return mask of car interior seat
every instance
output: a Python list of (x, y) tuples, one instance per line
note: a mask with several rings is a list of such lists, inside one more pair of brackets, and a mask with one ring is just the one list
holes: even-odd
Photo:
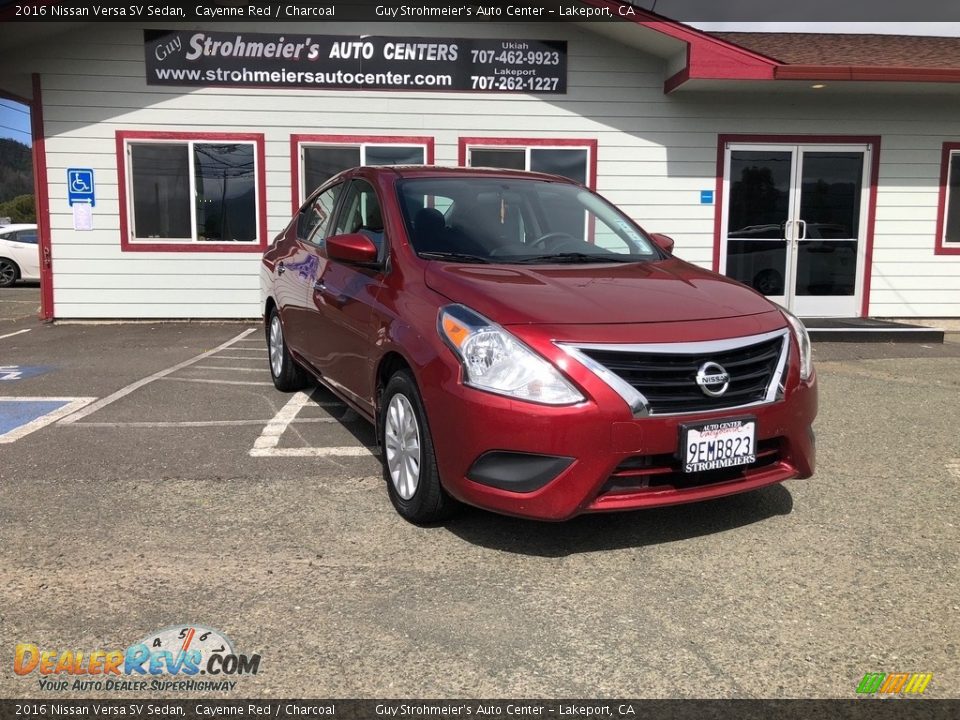
[(382, 247), (384, 234), (384, 225), (379, 205), (375, 203), (370, 203), (367, 209), (367, 215), (365, 223), (357, 230), (371, 239), (379, 251)]
[(414, 235), (414, 247), (419, 252), (427, 252), (449, 250), (445, 241), (444, 234), (446, 227), (444, 215), (435, 207), (423, 207), (416, 212), (413, 223)]

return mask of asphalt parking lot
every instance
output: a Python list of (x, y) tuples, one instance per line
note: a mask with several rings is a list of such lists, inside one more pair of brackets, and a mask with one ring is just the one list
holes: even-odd
[(0, 381), (0, 398), (63, 404), (52, 422), (0, 445), (0, 635), (6, 656), (0, 671), (0, 697), (38, 697), (37, 677), (17, 677), (10, 662), (14, 643), (29, 642), (45, 648), (124, 648), (156, 629), (187, 622), (219, 628), (242, 650), (263, 655), (259, 674), (238, 678), (236, 697), (851, 697), (866, 672), (931, 672), (930, 697), (960, 697), (960, 577), (958, 570), (960, 347), (956, 334), (944, 345), (816, 345), (821, 394), (816, 477), (708, 503), (542, 524), (468, 510), (442, 527), (414, 528), (395, 515), (382, 484), (372, 429), (325, 391), (289, 396), (272, 389), (261, 330), (253, 323), (37, 324), (28, 287), (0, 295), (0, 364), (20, 376)]

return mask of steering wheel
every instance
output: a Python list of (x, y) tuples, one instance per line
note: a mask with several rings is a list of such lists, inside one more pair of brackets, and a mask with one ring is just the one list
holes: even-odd
[(564, 232), (549, 232), (538, 238), (530, 244), (530, 247), (542, 250), (557, 250), (572, 243), (578, 242), (576, 238), (569, 234)]

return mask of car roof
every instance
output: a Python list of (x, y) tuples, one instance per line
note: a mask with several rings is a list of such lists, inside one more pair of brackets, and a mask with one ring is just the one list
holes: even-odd
[(37, 224), (25, 224), (21, 223), (19, 224), (14, 224), (4, 225), (0, 226), (0, 233), (4, 233), (13, 231), (24, 230), (37, 230)]

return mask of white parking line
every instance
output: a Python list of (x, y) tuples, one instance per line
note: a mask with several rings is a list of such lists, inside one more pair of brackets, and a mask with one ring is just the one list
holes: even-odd
[(946, 468), (950, 474), (954, 476), (955, 478), (960, 479), (960, 458), (956, 458), (951, 460), (946, 463)]
[(15, 336), (21, 334), (25, 333), (30, 332), (30, 329), (23, 329), (18, 331), (10, 333), (4, 335), (0, 335), (0, 339), (3, 339)]
[[(302, 391), (294, 394), (291, 398), (266, 425), (249, 452), (250, 457), (333, 457), (337, 456), (360, 457), (378, 453), (377, 449), (362, 446), (283, 448), (277, 447), (281, 437), (291, 423), (297, 422), (297, 415), (305, 405), (311, 402), (310, 396)], [(320, 402), (319, 405), (341, 405), (340, 403)], [(356, 419), (360, 418), (354, 414)]]
[[(211, 427), (256, 426), (262, 426), (270, 421), (261, 419), (259, 420), (224, 420), (202, 421), (145, 421), (123, 422), (87, 422), (74, 424), (76, 427), (93, 428), (120, 428), (124, 427), (139, 428), (172, 428), (183, 427), (188, 428)], [(292, 424), (312, 423), (335, 423), (342, 422), (334, 418), (296, 418)]]
[(221, 380), (217, 379), (188, 378), (173, 377), (164, 377), (163, 380), (169, 381), (208, 384), (242, 385), (253, 386), (273, 386), (273, 382), (255, 381)]
[(291, 398), (266, 425), (260, 435), (256, 440), (250, 452), (251, 456), (255, 450), (261, 450), (276, 449), (281, 436), (290, 424), (310, 398), (305, 392), (297, 392)]
[(7, 397), (0, 397), (0, 401), (21, 402), (50, 402), (67, 401), (66, 405), (54, 411), (41, 416), (30, 422), (15, 428), (0, 436), (0, 443), (11, 443), (41, 428), (57, 421), (65, 417), (96, 400), (96, 397), (30, 397), (11, 396)]
[(194, 369), (212, 370), (236, 372), (250, 372), (265, 373), (267, 372), (266, 368), (249, 368), (233, 366), (194, 365)]
[(250, 457), (359, 457), (379, 455), (379, 449), (365, 446), (345, 446), (341, 447), (321, 447), (285, 448), (254, 448), (249, 451)]
[(59, 425), (73, 424), (79, 420), (90, 415), (119, 400), (140, 388), (154, 381), (165, 377), (179, 370), (194, 364), (229, 347), (256, 330), (255, 328), (250, 328), (212, 350), (200, 354), (190, 359), (141, 379), (124, 387), (108, 396), (58, 421)]
[(210, 359), (225, 360), (234, 360), (255, 361), (260, 362), (264, 359), (262, 358), (251, 356), (234, 356), (218, 355)]

